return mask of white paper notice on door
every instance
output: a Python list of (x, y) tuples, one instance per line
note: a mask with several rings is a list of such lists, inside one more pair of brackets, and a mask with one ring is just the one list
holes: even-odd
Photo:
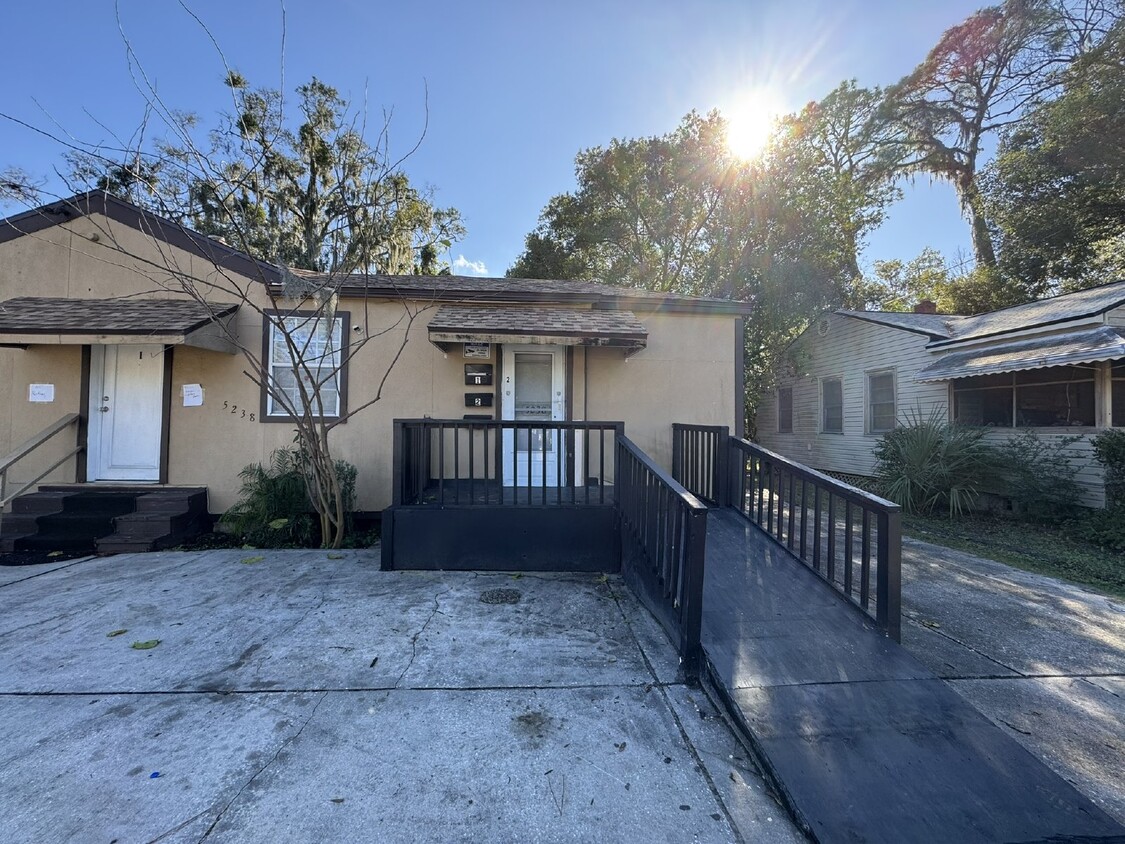
[(29, 384), (29, 401), (35, 403), (49, 403), (54, 401), (55, 395), (55, 386), (52, 384)]
[(203, 405), (203, 387), (199, 384), (182, 384), (183, 407), (194, 407)]

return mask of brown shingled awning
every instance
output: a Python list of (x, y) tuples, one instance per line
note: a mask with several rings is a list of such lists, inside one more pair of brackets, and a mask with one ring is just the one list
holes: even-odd
[(0, 345), (11, 346), (47, 345), (88, 345), (139, 343), (183, 344), (234, 354), (237, 350), (220, 324), (229, 320), (239, 308), (236, 304), (202, 303), (186, 299), (84, 299), (22, 297), (0, 302)]
[(439, 309), (429, 324), (429, 340), (444, 351), (449, 351), (455, 344), (470, 343), (544, 344), (618, 347), (630, 354), (646, 347), (647, 330), (631, 311), (591, 310), (573, 310), (552, 308), (480, 307), (445, 305)]

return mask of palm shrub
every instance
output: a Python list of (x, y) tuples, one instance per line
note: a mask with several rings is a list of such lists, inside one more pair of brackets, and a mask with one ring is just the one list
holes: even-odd
[(222, 515), (221, 522), (250, 545), (269, 548), (293, 546), (307, 546), (312, 540), (313, 523), (310, 514), (311, 508), (297, 452), (293, 449), (278, 449), (272, 453), (268, 467), (258, 463), (247, 465), (239, 474), (242, 481), (239, 501)]
[(944, 511), (951, 517), (960, 515), (973, 504), (982, 488), (990, 487), (1001, 464), (996, 451), (983, 441), (986, 430), (947, 422), (940, 408), (934, 408), (926, 418), (918, 411), (908, 413), (905, 424), (884, 435), (874, 449), (877, 483), (882, 494), (902, 507), (905, 512), (926, 514)]
[[(239, 473), (242, 480), (239, 501), (222, 516), (221, 522), (250, 545), (267, 548), (290, 547), (308, 547), (318, 538), (309, 491), (309, 465), (305, 456), (298, 447), (274, 450), (267, 467), (258, 462), (247, 466)], [(355, 508), (356, 466), (338, 459), (335, 466), (344, 512), (348, 517), (347, 530), (351, 528), (350, 517)]]

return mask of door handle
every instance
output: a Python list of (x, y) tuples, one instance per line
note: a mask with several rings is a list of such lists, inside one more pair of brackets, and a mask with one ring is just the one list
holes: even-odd
[(100, 412), (104, 413), (109, 412), (110, 408), (107, 406), (102, 406), (98, 408), (99, 412)]

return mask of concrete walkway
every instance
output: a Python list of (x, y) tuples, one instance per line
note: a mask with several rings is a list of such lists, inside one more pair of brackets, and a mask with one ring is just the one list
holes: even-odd
[(1030, 573), (939, 546), (907, 539), (903, 551), (903, 646), (988, 718), (1119, 821), (1125, 824), (1125, 602), (1049, 577)]
[[(788, 802), (820, 842), (966, 842), (1125, 841), (1125, 828), (983, 715), (904, 648), (880, 635), (864, 618), (821, 584), (816, 576), (732, 510), (709, 513), (703, 642), (709, 661)], [(992, 605), (982, 584), (968, 577), (965, 584), (983, 593), (975, 605), (985, 614)], [(957, 596), (935, 596), (935, 602), (949, 611)], [(1035, 648), (1037, 643), (1029, 638), (1022, 647)], [(1018, 628), (1008, 642), (1021, 641)]]
[[(379, 572), (377, 552), (215, 551), (129, 555), (26, 568), (0, 568), (0, 840), (7, 842), (393, 841), (474, 842), (796, 842), (803, 839), (768, 792), (744, 748), (705, 695), (678, 682), (676, 655), (660, 630), (617, 578), (555, 575), (512, 577), (503, 574)], [(159, 640), (150, 650), (132, 646)]]

